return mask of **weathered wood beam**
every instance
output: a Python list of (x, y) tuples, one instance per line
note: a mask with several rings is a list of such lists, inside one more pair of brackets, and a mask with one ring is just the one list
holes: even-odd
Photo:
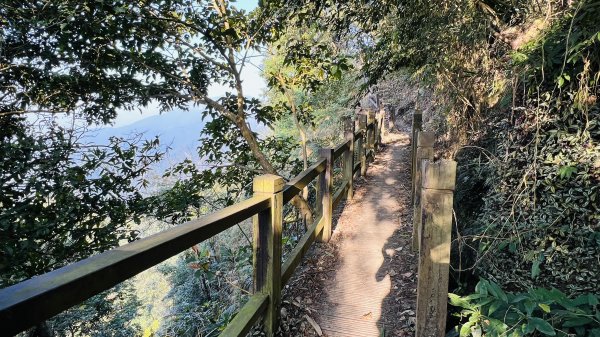
[[(360, 140), (363, 136), (364, 134), (364, 130), (360, 129), (354, 133), (354, 140), (356, 141)], [(358, 115), (357, 117), (359, 117)]]
[(9, 287), (0, 290), (0, 325), (4, 334), (13, 335), (53, 316), (159, 263), (223, 231), (269, 207), (270, 201), (268, 197), (256, 196), (252, 198), (211, 214), (126, 245), (119, 247)]
[(346, 139), (343, 143), (334, 148), (333, 153), (333, 159), (335, 160), (337, 159), (344, 154), (347, 149), (349, 149), (350, 145), (350, 140), (348, 139)]
[(347, 183), (347, 193), (346, 195), (347, 199), (352, 199), (353, 193), (353, 180), (354, 158), (354, 149), (355, 145), (354, 138), (354, 123), (351, 118), (346, 118), (344, 126), (345, 138), (348, 144), (348, 147), (344, 153), (343, 164), (343, 176)]
[(423, 160), (433, 160), (434, 154), (433, 146), (435, 141), (435, 134), (432, 132), (417, 132), (417, 149), (415, 157), (416, 159), (416, 165), (412, 180), (414, 181), (414, 189), (411, 194), (414, 196), (413, 203), (413, 226), (412, 247), (413, 251), (418, 251), (419, 248), (420, 238), (422, 231), (421, 208), (421, 168)]
[(302, 172), (297, 176), (288, 182), (285, 186), (283, 192), (283, 201), (285, 205), (288, 202), (296, 195), (301, 192), (304, 187), (305, 187), (315, 178), (322, 172), (325, 170), (326, 164), (326, 160), (321, 158), (315, 163)]
[(334, 193), (333, 198), (332, 208), (335, 209), (337, 206), (339, 204), (346, 194), (347, 190), (349, 187), (348, 181), (346, 181), (342, 186), (338, 188), (338, 190)]
[(373, 111), (368, 111), (367, 118), (367, 152), (373, 152), (375, 151), (375, 147), (377, 128), (375, 117), (375, 112)]
[(423, 215), (423, 233), (420, 244), (418, 273), (416, 337), (445, 337), (445, 331), (447, 312), (448, 283), (453, 209), (453, 195), (456, 173), (456, 161), (446, 160), (434, 163), (425, 159), (422, 169), (423, 174), (422, 185), (422, 200), (421, 211)]
[(284, 180), (278, 176), (269, 174), (255, 177), (253, 185), (254, 195), (270, 198), (270, 208), (259, 212), (253, 219), (253, 241), (254, 291), (267, 294), (269, 299), (264, 317), (264, 327), (266, 335), (270, 337), (275, 335), (278, 325), (278, 318), (281, 295), (282, 222)]
[(415, 183), (414, 179), (416, 168), (416, 160), (417, 140), (417, 136), (418, 132), (422, 131), (422, 114), (416, 111), (412, 116), (411, 142), (411, 177), (413, 177), (412, 181), (411, 192), (411, 204), (414, 204), (414, 197)]
[(258, 320), (264, 312), (269, 301), (269, 296), (265, 293), (256, 293), (250, 297), (248, 301), (240, 310), (231, 322), (226, 327), (224, 331), (218, 336), (223, 337), (237, 337), (244, 336), (249, 332), (252, 327)]
[(321, 217), (310, 226), (306, 232), (301, 238), (288, 257), (283, 264), (282, 269), (282, 285), (284, 285), (288, 282), (296, 268), (300, 263), (303, 257), (311, 246), (322, 229), (324, 224), (324, 219), (325, 218)]
[(366, 140), (368, 135), (367, 126), (367, 116), (363, 114), (358, 116), (359, 127), (363, 134), (360, 140), (358, 153), (359, 153), (361, 169), (360, 170), (360, 175), (364, 177), (367, 172), (367, 159), (366, 155), (367, 147)]
[(332, 233), (332, 209), (333, 201), (332, 197), (333, 187), (333, 149), (326, 148), (319, 150), (320, 157), (325, 158), (327, 161), (326, 170), (319, 175), (319, 186), (317, 196), (317, 205), (319, 205), (320, 213), (324, 219), (324, 229), (319, 237), (319, 241), (324, 242), (328, 242)]

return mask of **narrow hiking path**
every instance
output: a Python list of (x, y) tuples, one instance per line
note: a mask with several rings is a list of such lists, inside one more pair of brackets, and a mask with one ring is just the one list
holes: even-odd
[[(369, 168), (366, 179), (356, 188), (353, 200), (339, 206), (337, 222), (332, 239), (328, 244), (318, 245), (308, 257), (304, 270), (298, 272), (293, 284), (285, 295), (282, 311), (283, 322), (281, 336), (309, 336), (318, 335), (318, 329), (322, 330), (322, 335), (332, 337), (413, 336), (416, 299), (416, 257), (411, 250), (410, 177), (409, 138), (407, 133), (393, 133), (388, 135), (386, 144)], [(295, 287), (302, 290), (294, 291)]]

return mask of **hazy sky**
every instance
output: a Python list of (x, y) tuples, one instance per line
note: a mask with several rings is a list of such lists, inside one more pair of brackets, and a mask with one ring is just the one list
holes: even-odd
[[(245, 96), (254, 97), (259, 97), (263, 94), (266, 84), (262, 78), (259, 69), (255, 66), (260, 66), (262, 63), (262, 57), (255, 57), (250, 59), (253, 64), (248, 64), (243, 68), (242, 77)], [(114, 127), (121, 127), (135, 122), (142, 119), (159, 113), (158, 107), (154, 104), (147, 107), (141, 107), (142, 113), (137, 110), (120, 112), (115, 120)], [(258, 0), (239, 0), (234, 3), (234, 6), (248, 11), (257, 7)], [(212, 97), (218, 97), (223, 96), (226, 91), (231, 89), (218, 85), (214, 85), (209, 88), (209, 95)]]

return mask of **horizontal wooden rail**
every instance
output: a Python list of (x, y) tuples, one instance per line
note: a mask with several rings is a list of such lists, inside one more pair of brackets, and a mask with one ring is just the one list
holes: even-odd
[(13, 335), (55, 315), (92, 296), (112, 287), (125, 280), (201, 242), (270, 207), (270, 198), (256, 196), (196, 220), (191, 221), (140, 240), (122, 246), (17, 284), (0, 290), (0, 321), (3, 333)]
[(346, 140), (345, 142), (341, 144), (334, 148), (333, 155), (334, 160), (340, 157), (345, 151), (349, 149), (349, 142), (352, 140)]
[(314, 164), (309, 167), (287, 183), (284, 188), (283, 193), (283, 202), (284, 204), (288, 202), (296, 195), (301, 192), (304, 187), (305, 187), (315, 178), (322, 172), (325, 170), (326, 160), (321, 158)]
[(359, 130), (354, 133), (354, 141), (355, 141), (363, 137), (364, 133), (364, 131), (363, 130)]
[(334, 195), (333, 198), (333, 208), (337, 208), (336, 207), (341, 201), (347, 191), (349, 187), (349, 183), (347, 180), (338, 190)]
[[(0, 317), (1, 335), (14, 335), (138, 274), (143, 271), (249, 218), (254, 216), (254, 293), (221, 335), (232, 337), (244, 336), (261, 317), (265, 317), (264, 325), (267, 336), (273, 336), (276, 330), (281, 285), (287, 283), (313, 242), (317, 239), (326, 242), (331, 235), (332, 209), (338, 205), (344, 197), (352, 199), (353, 178), (366, 171), (367, 162), (365, 158), (374, 156), (373, 142), (378, 143), (377, 128), (373, 120), (366, 126), (366, 116), (359, 116), (359, 130), (354, 132), (354, 121), (346, 120), (344, 142), (333, 149), (322, 149), (319, 160), (284, 185), (281, 177), (266, 175), (254, 178), (254, 197), (195, 220), (188, 222), (143, 239), (127, 244), (48, 273), (0, 290)], [(281, 265), (281, 237), (282, 207), (296, 196), (317, 177), (317, 214), (321, 214), (306, 231), (285, 261)], [(343, 184), (333, 192), (333, 162), (343, 156)], [(355, 150), (360, 159), (354, 164)]]
[(249, 332), (252, 327), (258, 320), (264, 312), (267, 306), (269, 298), (268, 294), (264, 293), (256, 293), (250, 297), (248, 301), (240, 310), (236, 316), (235, 319), (236, 324), (228, 324), (224, 331), (220, 335), (220, 337), (233, 337), (244, 336)]
[(324, 218), (320, 217), (317, 221), (314, 221), (312, 225), (308, 229), (298, 242), (296, 246), (289, 255), (283, 264), (282, 269), (282, 285), (284, 285), (288, 282), (296, 268), (299, 264), (303, 256), (304, 256), (323, 228)]

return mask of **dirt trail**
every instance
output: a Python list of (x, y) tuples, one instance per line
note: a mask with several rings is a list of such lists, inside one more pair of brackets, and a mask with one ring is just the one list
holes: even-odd
[[(416, 278), (416, 257), (411, 253), (410, 185), (409, 139), (407, 133), (396, 133), (388, 135), (387, 143), (370, 166), (366, 178), (357, 188), (353, 199), (338, 208), (339, 215), (332, 239), (328, 244), (319, 245), (312, 253), (302, 271), (297, 272), (298, 277), (291, 281), (285, 297), (282, 312), (283, 320), (281, 336), (312, 336), (319, 327), (324, 336), (348, 337), (410, 336), (414, 330)], [(312, 318), (318, 327), (311, 323)]]

